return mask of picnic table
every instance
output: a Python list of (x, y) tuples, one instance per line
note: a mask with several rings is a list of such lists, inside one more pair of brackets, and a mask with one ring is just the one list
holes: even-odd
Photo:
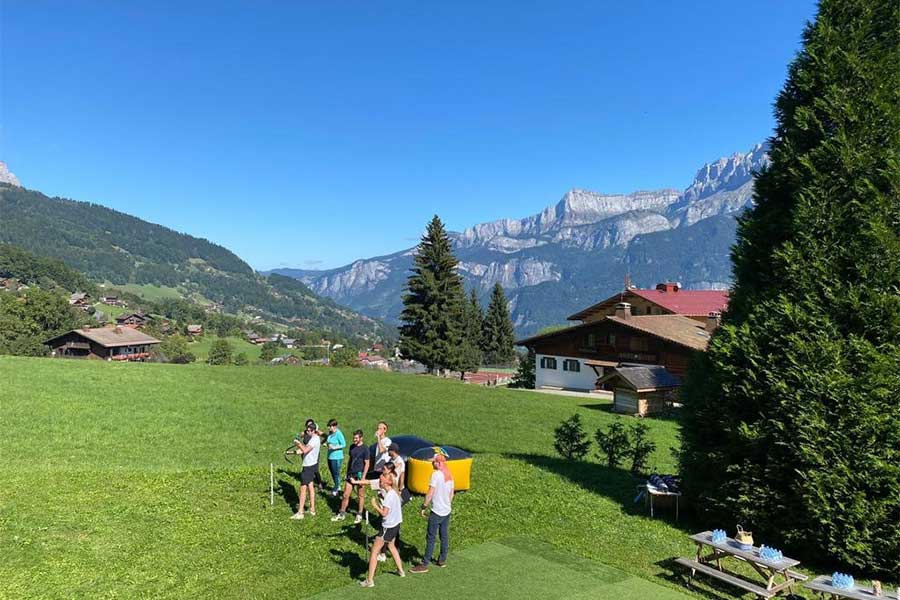
[[(711, 530), (689, 536), (697, 545), (696, 560), (685, 558), (679, 558), (674, 562), (691, 569), (689, 584), (694, 575), (699, 572), (724, 582), (755, 594), (761, 598), (769, 598), (779, 595), (785, 590), (791, 591), (793, 584), (809, 579), (804, 575), (791, 570), (801, 563), (797, 560), (785, 557), (777, 561), (763, 559), (759, 553), (759, 548), (754, 546), (749, 550), (742, 550), (738, 542), (729, 536), (723, 542), (713, 543)], [(722, 566), (722, 562), (729, 559), (746, 562), (764, 579), (764, 583), (759, 583), (727, 571)]]
[(885, 590), (883, 590), (881, 597), (876, 597), (871, 589), (867, 589), (857, 585), (850, 589), (833, 587), (831, 576), (819, 576), (812, 581), (804, 584), (805, 587), (819, 593), (825, 598), (829, 597), (833, 599), (846, 598), (856, 600), (870, 600), (876, 598), (880, 598), (884, 600), (900, 600), (897, 593)]
[(646, 493), (647, 502), (649, 503), (651, 519), (654, 515), (654, 497), (675, 497), (675, 511), (676, 521), (678, 520), (679, 514), (679, 507), (681, 492), (676, 492), (660, 489), (648, 483), (638, 485), (637, 489)]

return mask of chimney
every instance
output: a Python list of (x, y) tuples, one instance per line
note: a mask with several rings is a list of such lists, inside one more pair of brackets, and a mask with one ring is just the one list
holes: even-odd
[(706, 321), (706, 331), (710, 334), (717, 329), (720, 323), (720, 313), (716, 311), (711, 311), (713, 312), (709, 312)]
[(615, 305), (615, 317), (620, 318), (627, 319), (631, 317), (631, 307), (630, 303), (624, 302), (620, 302)]
[(680, 283), (667, 281), (668, 282), (657, 283), (656, 290), (668, 293), (676, 292), (681, 288)]
[(121, 327), (117, 326), (114, 329), (114, 333), (117, 334), (121, 334), (123, 333), (123, 329)]

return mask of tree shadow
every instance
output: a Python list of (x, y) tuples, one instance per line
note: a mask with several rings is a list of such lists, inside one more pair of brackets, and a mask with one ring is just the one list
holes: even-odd
[[(646, 475), (634, 475), (625, 469), (613, 468), (597, 463), (564, 459), (559, 457), (531, 454), (508, 454), (507, 457), (525, 462), (541, 469), (558, 474), (587, 491), (603, 496), (619, 503), (626, 514), (647, 518), (652, 518), (645, 498), (639, 498), (639, 486), (646, 481)], [(675, 521), (675, 508), (673, 503), (670, 511), (665, 497), (655, 497), (654, 504), (657, 509), (653, 518), (665, 520), (668, 524), (690, 534), (699, 531), (692, 515), (681, 504), (679, 520)]]
[[(664, 421), (680, 422), (680, 408), (670, 408), (663, 412), (653, 414), (646, 417), (634, 417), (637, 419), (643, 418)], [(579, 407), (618, 416), (631, 416), (624, 413), (619, 413), (612, 410), (612, 403), (602, 403), (580, 404)]]

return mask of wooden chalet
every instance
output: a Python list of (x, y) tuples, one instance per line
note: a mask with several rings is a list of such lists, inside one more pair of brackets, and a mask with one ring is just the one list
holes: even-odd
[(193, 324), (187, 326), (186, 331), (189, 336), (198, 336), (203, 334), (203, 329), (202, 325)]
[[(536, 387), (592, 391), (598, 389), (597, 381), (625, 362), (664, 367), (672, 375), (683, 376), (694, 353), (705, 351), (711, 332), (718, 324), (719, 314), (727, 306), (727, 293), (722, 291), (682, 291), (676, 283), (662, 283), (654, 290), (629, 289), (571, 316), (570, 320), (581, 319), (582, 324), (517, 341), (517, 345), (527, 346), (536, 356)], [(639, 304), (637, 309), (620, 298), (635, 298)]]
[(123, 314), (116, 318), (116, 324), (119, 326), (125, 326), (138, 329), (150, 323), (151, 319), (149, 316), (139, 313), (131, 313), (129, 314)]
[(610, 387), (613, 392), (613, 411), (617, 412), (642, 416), (663, 412), (672, 406), (677, 396), (678, 389), (681, 385), (681, 379), (673, 375), (664, 367), (656, 365), (647, 365), (625, 363), (613, 368), (610, 372), (597, 380), (598, 387)]
[(90, 295), (86, 293), (77, 292), (71, 294), (69, 300), (70, 305), (85, 311), (91, 306), (90, 299)]
[(91, 328), (77, 329), (55, 337), (45, 342), (51, 349), (54, 357), (77, 358), (92, 358), (121, 361), (143, 361), (148, 359), (152, 350), (160, 341), (135, 329), (126, 327), (117, 327), (113, 328)]

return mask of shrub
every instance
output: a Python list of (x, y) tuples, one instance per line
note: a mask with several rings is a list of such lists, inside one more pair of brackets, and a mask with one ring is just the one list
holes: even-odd
[(514, 388), (535, 389), (535, 354), (529, 351), (524, 357), (520, 355), (517, 371), (514, 376), (508, 387)]
[(246, 366), (249, 362), (247, 355), (243, 351), (234, 356), (233, 363), (236, 366)]
[(555, 441), (554, 446), (557, 452), (566, 459), (582, 460), (588, 452), (590, 443), (587, 438), (587, 434), (583, 429), (580, 415), (576, 413), (569, 419), (561, 423), (555, 430)]
[(632, 460), (631, 471), (634, 475), (645, 471), (649, 457), (656, 451), (656, 443), (648, 439), (649, 426), (642, 422), (638, 422), (632, 426), (630, 431), (631, 437), (629, 452), (629, 456)]
[(359, 367), (358, 352), (351, 348), (343, 347), (331, 353), (329, 364), (334, 367)]
[(598, 455), (601, 459), (605, 459), (610, 468), (616, 467), (622, 462), (623, 458), (629, 455), (631, 451), (629, 437), (624, 425), (618, 421), (609, 425), (608, 430), (604, 431), (601, 427), (596, 431), (595, 436), (598, 446)]
[(218, 339), (213, 343), (209, 352), (208, 361), (209, 365), (227, 365), (232, 363), (233, 357), (233, 349), (230, 343), (224, 339)]

